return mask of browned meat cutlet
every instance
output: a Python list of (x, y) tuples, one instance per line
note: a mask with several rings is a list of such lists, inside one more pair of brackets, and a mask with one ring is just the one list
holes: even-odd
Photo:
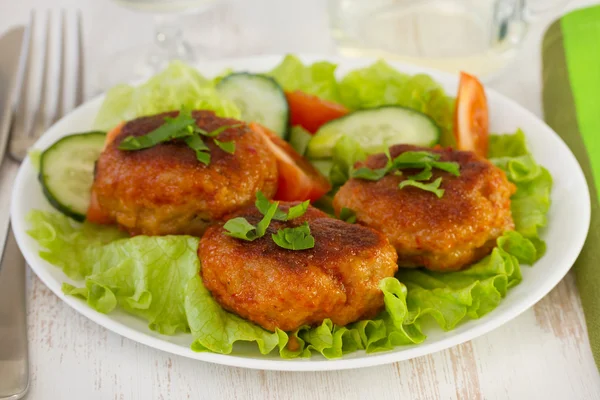
[[(345, 325), (354, 321), (375, 316), (383, 306), (383, 295), (378, 285), (382, 278), (393, 276), (397, 270), (396, 253), (384, 235), (372, 229), (331, 218), (314, 207), (310, 207), (304, 216), (287, 222), (273, 221), (264, 237), (251, 242), (227, 236), (221, 224), (209, 227), (201, 241), (199, 249), (204, 284), (221, 306), (271, 331), (277, 328), (286, 331), (292, 331), (305, 324), (314, 325), (329, 317), (337, 325)], [(281, 248), (272, 240), (271, 235), (281, 228), (298, 226), (308, 220), (316, 245), (311, 249), (294, 251)], [(253, 205), (233, 215), (244, 217), (253, 225), (263, 217)], [(279, 207), (286, 211), (293, 202)]]
[[(457, 151), (450, 149), (433, 149), (404, 145), (395, 145), (390, 148), (391, 157), (395, 157), (407, 151), (430, 151), (441, 155), (440, 161), (454, 161), (460, 165), (460, 177), (434, 168), (432, 180), (442, 176), (441, 188), (446, 191), (440, 199), (435, 194), (413, 187), (398, 188), (399, 183), (418, 170), (405, 170), (401, 176), (390, 174), (378, 181), (351, 179), (339, 190), (334, 199), (334, 207), (338, 216), (343, 206), (355, 211), (358, 223), (371, 227), (384, 233), (398, 252), (400, 267), (424, 267), (431, 270), (444, 271), (458, 270), (480, 259), (491, 252), (497, 239), (505, 231), (514, 229), (510, 206), (510, 197), (515, 191), (514, 185), (508, 181), (503, 171), (471, 152)], [(361, 165), (373, 169), (384, 167), (388, 158), (383, 154), (369, 156)]]
[(254, 202), (256, 192), (260, 190), (270, 199), (276, 191), (278, 174), (275, 159), (261, 137), (238, 120), (221, 118), (209, 111), (194, 111), (193, 115), (199, 127), (207, 131), (212, 131), (222, 126), (233, 126), (218, 135), (218, 141), (235, 141), (235, 151), (232, 155), (217, 147), (211, 138), (204, 140), (210, 149), (211, 161), (209, 165), (204, 165), (197, 160), (195, 152), (181, 141), (173, 141), (138, 151), (122, 151), (117, 148), (125, 137), (145, 135), (163, 124), (165, 116), (175, 116), (176, 112), (144, 117), (128, 122), (107, 146), (97, 162), (93, 192), (102, 211), (131, 234), (163, 235), (170, 234), (188, 234), (201, 236), (209, 224), (238, 209)]

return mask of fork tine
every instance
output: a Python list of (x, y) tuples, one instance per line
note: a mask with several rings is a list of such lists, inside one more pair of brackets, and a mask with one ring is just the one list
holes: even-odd
[(58, 83), (57, 90), (57, 94), (55, 111), (49, 120), (51, 124), (64, 114), (65, 110), (64, 104), (65, 80), (65, 71), (69, 65), (66, 61), (66, 51), (67, 29), (67, 21), (65, 9), (61, 9), (59, 23), (61, 28), (58, 30), (59, 54)]
[(76, 81), (75, 83), (76, 87), (75, 106), (77, 106), (84, 102), (84, 97), (85, 84), (84, 79), (85, 71), (84, 48), (83, 35), (82, 20), (81, 11), (77, 9), (76, 15), (77, 19), (76, 24), (77, 50), (76, 60), (77, 64), (77, 68)]
[(43, 133), (46, 127), (46, 116), (48, 106), (47, 102), (48, 92), (48, 76), (51, 71), (49, 60), (51, 59), (51, 42), (50, 38), (52, 34), (51, 14), (47, 11), (46, 16), (46, 34), (43, 40), (44, 42), (42, 51), (41, 74), (41, 86), (39, 99), (36, 106), (33, 118), (33, 125), (28, 134), (30, 138), (38, 137)]
[[(19, 81), (20, 85), (18, 93), (18, 97), (16, 111), (11, 131), (11, 135), (14, 140), (15, 133), (22, 134), (27, 130), (26, 122), (28, 107), (28, 83), (31, 77), (31, 62), (35, 32), (34, 23), (35, 25), (35, 14), (32, 10), (30, 14), (29, 25), (26, 33), (27, 37), (26, 46), (21, 62), (20, 68), (22, 72), (22, 75)], [(13, 153), (11, 144), (10, 153)], [(15, 141), (12, 139), (11, 143)]]
[[(32, 62), (33, 46), (35, 39), (33, 33), (35, 24), (41, 18), (40, 13), (32, 12), (29, 30), (28, 51), (28, 58), (25, 62), (24, 78), (22, 82), (17, 114), (11, 134), (9, 155), (18, 162), (22, 161), (36, 138), (43, 134), (47, 127), (49, 122), (53, 122), (69, 110), (70, 106), (66, 104), (67, 93), (74, 95), (74, 102), (77, 106), (83, 101), (84, 95), (83, 78), (84, 72), (81, 12), (77, 12), (77, 23), (72, 36), (69, 35), (68, 15), (65, 10), (61, 10), (58, 16), (60, 23), (59, 29), (53, 29), (53, 18), (56, 14), (45, 12), (46, 25), (42, 48), (39, 52), (41, 62), (36, 59)], [(72, 54), (67, 46), (73, 46), (77, 43), (76, 61), (77, 67), (77, 74), (69, 74), (68, 54)], [(38, 81), (32, 80), (31, 75), (41, 79), (40, 90), (36, 90), (35, 99), (27, 100), (34, 92), (28, 93)], [(55, 99), (49, 99), (49, 93), (56, 89), (56, 95)], [(69, 40), (69, 37), (77, 38), (77, 41)], [(56, 77), (58, 81), (56, 85), (53, 81)], [(35, 70), (36, 65), (41, 71)], [(58, 44), (58, 50), (53, 46)], [(30, 121), (32, 125), (25, 125)]]

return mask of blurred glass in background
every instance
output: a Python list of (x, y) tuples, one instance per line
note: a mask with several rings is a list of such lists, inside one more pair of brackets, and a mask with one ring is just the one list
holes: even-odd
[[(112, 0), (118, 4), (133, 10), (147, 13), (154, 21), (154, 37), (149, 39), (146, 45), (139, 45), (109, 56), (106, 67), (102, 69), (99, 84), (101, 88), (106, 89), (120, 83), (125, 83), (148, 78), (161, 70), (172, 60), (180, 60), (190, 63), (196, 62), (198, 56), (183, 34), (180, 22), (181, 17), (185, 15), (206, 12), (222, 0)], [(136, 29), (133, 25), (130, 29)]]
[[(488, 79), (494, 77), (514, 59), (527, 30), (529, 16), (547, 11), (565, 1), (527, 0), (328, 0), (332, 32), (342, 54), (348, 56), (372, 56), (399, 60), (450, 72), (467, 71)], [(540, 5), (545, 9), (528, 8), (528, 3)]]

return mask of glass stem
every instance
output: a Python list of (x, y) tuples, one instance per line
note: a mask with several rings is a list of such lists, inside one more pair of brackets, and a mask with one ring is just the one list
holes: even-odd
[(195, 58), (190, 46), (183, 38), (183, 33), (178, 23), (176, 15), (158, 15), (154, 17), (155, 24), (154, 47), (149, 56), (148, 62), (157, 71), (164, 68), (170, 61), (179, 60), (189, 63), (193, 63)]

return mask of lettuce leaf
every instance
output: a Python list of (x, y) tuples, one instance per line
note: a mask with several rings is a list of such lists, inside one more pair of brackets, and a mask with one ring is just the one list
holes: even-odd
[(333, 150), (332, 162), (332, 166), (329, 172), (329, 179), (334, 190), (338, 189), (341, 186), (348, 180), (356, 162), (362, 161), (366, 158), (366, 154), (358, 142), (349, 136), (343, 135), (336, 143)]
[[(260, 352), (265, 355), (277, 349), (282, 358), (309, 357), (314, 351), (331, 359), (361, 349), (371, 352), (391, 349), (398, 345), (422, 343), (426, 337), (420, 326), (421, 318), (429, 314), (445, 329), (449, 330), (466, 317), (476, 318), (492, 310), (506, 294), (506, 290), (520, 281), (519, 261), (531, 262), (535, 249), (529, 241), (516, 232), (507, 233), (492, 254), (467, 270), (450, 274), (442, 274), (413, 270), (404, 270), (395, 278), (386, 278), (379, 283), (384, 295), (385, 309), (376, 319), (356, 322), (345, 327), (335, 326), (329, 319), (316, 327), (305, 326), (290, 334), (282, 331), (271, 332), (222, 309), (203, 285), (200, 274), (201, 266), (197, 256), (198, 239), (190, 236), (138, 237), (121, 239), (118, 230), (74, 223), (65, 216), (51, 212), (33, 211), (28, 218), (32, 228), (29, 233), (45, 248), (46, 259), (54, 263), (72, 276), (84, 276), (83, 286), (63, 285), (64, 293), (83, 298), (96, 311), (108, 313), (118, 307), (149, 322), (149, 328), (163, 334), (170, 335), (180, 332), (192, 332), (192, 350), (230, 354), (238, 341), (255, 341)], [(89, 235), (90, 229), (98, 231), (98, 235)], [(78, 245), (66, 245), (71, 239)], [(106, 239), (117, 239), (107, 244)]]
[(490, 140), (490, 149), (489, 153), (490, 161), (505, 171), (508, 178), (518, 189), (511, 199), (511, 211), (516, 226), (516, 230), (532, 241), (536, 247), (540, 257), (545, 251), (545, 243), (539, 239), (539, 230), (547, 225), (547, 214), (551, 205), (550, 194), (552, 186), (552, 178), (548, 170), (537, 164), (527, 149), (525, 134), (521, 130), (511, 135), (491, 135)]
[(398, 71), (381, 59), (370, 66), (350, 72), (339, 82), (339, 91), (342, 103), (350, 109), (356, 109), (371, 108), (386, 105), (398, 105), (417, 110), (431, 117), (442, 130), (441, 145), (450, 146), (454, 144), (453, 130), (454, 98), (447, 95), (441, 86), (429, 76), (424, 74), (419, 74), (411, 76)]
[(206, 79), (194, 68), (179, 61), (173, 61), (165, 70), (154, 76), (144, 83), (136, 87), (129, 85), (119, 85), (109, 90), (94, 123), (94, 129), (109, 130), (122, 121), (129, 120), (146, 115), (150, 115), (183, 108), (213, 110), (218, 116), (240, 118), (240, 112), (234, 104), (228, 100), (220, 98), (215, 89), (215, 81)]
[(335, 75), (336, 65), (327, 61), (317, 62), (309, 66), (305, 66), (296, 56), (291, 55), (287, 55), (280, 64), (267, 74), (275, 79), (285, 91), (289, 91), (300, 90), (306, 93), (311, 94), (330, 101), (337, 102), (341, 102), (339, 94), (338, 85)]

